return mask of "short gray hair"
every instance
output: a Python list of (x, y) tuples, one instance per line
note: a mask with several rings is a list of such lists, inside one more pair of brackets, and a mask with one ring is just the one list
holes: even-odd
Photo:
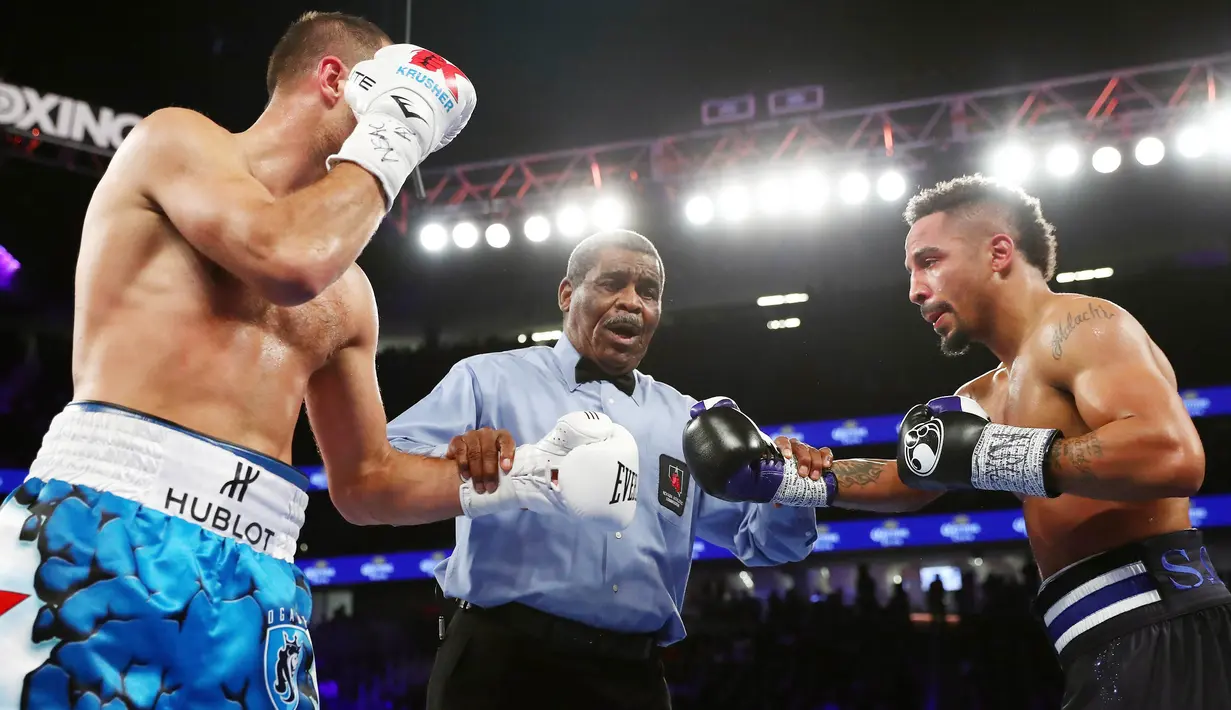
[(570, 255), (567, 266), (566, 279), (576, 288), (583, 282), (586, 276), (598, 263), (601, 252), (606, 249), (613, 248), (651, 255), (656, 261), (661, 281), (665, 284), (665, 269), (658, 251), (651, 241), (642, 235), (633, 231), (616, 229), (600, 232), (587, 237), (576, 246)]

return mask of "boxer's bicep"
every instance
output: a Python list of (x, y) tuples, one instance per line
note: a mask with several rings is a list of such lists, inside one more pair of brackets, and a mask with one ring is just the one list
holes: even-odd
[(305, 400), (310, 424), (324, 463), (330, 488), (342, 490), (364, 475), (365, 470), (380, 465), (390, 449), (385, 438), (384, 413), (377, 380), (375, 360), (378, 327), (374, 301), (368, 285), (366, 299), (352, 296), (349, 316), (355, 330), (347, 344), (332, 355), (326, 363), (310, 377)]
[(1077, 412), (1089, 433), (1068, 432), (1050, 450), (1048, 467), (1062, 491), (1093, 498), (1120, 500), (1188, 495), (1200, 485), (1204, 475), (1204, 453), (1200, 439), (1169, 374), (1156, 357), (1150, 340), (1141, 325), (1124, 310), (1097, 298), (1072, 302), (1052, 328), (1048, 352), (1040, 361), (1053, 386), (1070, 394)]

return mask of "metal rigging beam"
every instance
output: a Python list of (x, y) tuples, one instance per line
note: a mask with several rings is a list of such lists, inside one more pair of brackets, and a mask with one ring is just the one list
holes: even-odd
[(459, 206), (499, 212), (528, 200), (552, 198), (574, 190), (592, 190), (607, 182), (624, 182), (648, 179), (670, 185), (707, 181), (729, 173), (794, 162), (891, 160), (908, 165), (924, 163), (926, 152), (948, 146), (1014, 135), (1033, 136), (1064, 134), (1077, 141), (1119, 140), (1148, 131), (1164, 130), (1196, 107), (1210, 104), (1231, 88), (1231, 54), (1038, 81), (993, 89), (837, 111), (828, 111), (660, 137), (424, 170), (427, 198), (424, 207)]

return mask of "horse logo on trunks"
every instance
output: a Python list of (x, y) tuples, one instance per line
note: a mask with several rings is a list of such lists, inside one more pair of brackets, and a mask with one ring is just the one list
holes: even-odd
[(316, 690), (313, 670), (314, 656), (310, 641), (304, 629), (293, 625), (280, 625), (268, 629), (266, 637), (265, 662), (265, 682), (273, 706), (279, 710), (314, 709), (318, 707), (319, 697)]

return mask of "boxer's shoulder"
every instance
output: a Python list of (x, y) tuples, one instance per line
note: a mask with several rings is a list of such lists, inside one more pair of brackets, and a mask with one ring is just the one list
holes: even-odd
[(238, 153), (238, 146), (235, 142), (235, 135), (202, 114), (189, 109), (172, 107), (160, 109), (143, 118), (131, 131), (117, 152), (117, 157), (126, 152), (154, 152), (166, 158), (177, 158), (205, 149), (213, 149), (230, 146)]

